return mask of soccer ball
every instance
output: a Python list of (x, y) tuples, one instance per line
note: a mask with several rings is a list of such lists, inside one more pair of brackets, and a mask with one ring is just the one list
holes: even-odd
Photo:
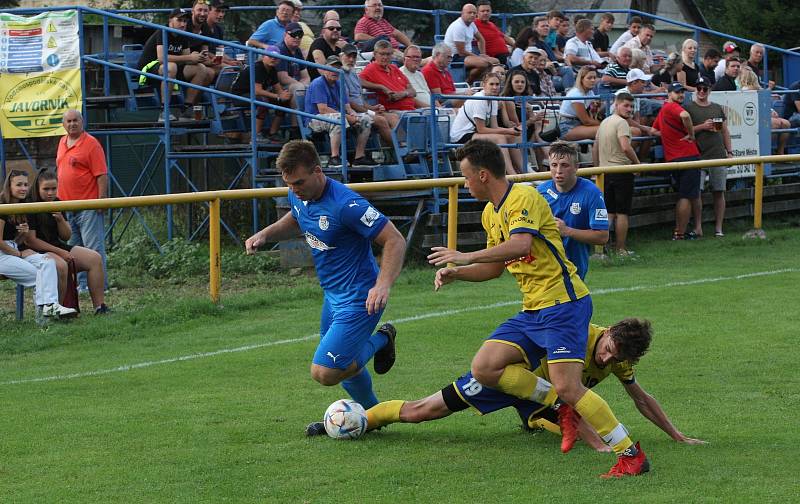
[(359, 437), (367, 430), (367, 418), (365, 409), (358, 403), (349, 399), (341, 399), (331, 404), (327, 409), (324, 416), (323, 421), (326, 432), (331, 438), (338, 439), (354, 439)]

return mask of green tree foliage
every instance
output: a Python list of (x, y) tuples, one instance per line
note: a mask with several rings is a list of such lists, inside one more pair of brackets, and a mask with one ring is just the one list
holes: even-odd
[(780, 0), (764, 0), (756, 2), (749, 0), (697, 0), (698, 5), (712, 29), (784, 48), (791, 48), (800, 45), (800, 3)]
[(10, 8), (19, 7), (19, 3), (18, 0), (0, 0), (0, 8)]

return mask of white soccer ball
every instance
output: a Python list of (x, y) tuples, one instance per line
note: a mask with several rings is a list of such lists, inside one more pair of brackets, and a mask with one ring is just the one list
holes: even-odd
[(323, 420), (324, 426), (328, 435), (332, 438), (337, 439), (354, 439), (359, 437), (367, 430), (367, 417), (365, 409), (358, 403), (349, 399), (342, 399), (336, 401), (329, 406), (326, 411)]

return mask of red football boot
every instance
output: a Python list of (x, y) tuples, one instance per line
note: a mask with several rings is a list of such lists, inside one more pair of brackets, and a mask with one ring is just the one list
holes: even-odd
[(571, 406), (563, 402), (559, 407), (557, 411), (559, 419), (559, 424), (562, 435), (561, 449), (562, 453), (568, 453), (573, 447), (578, 437), (578, 424), (580, 417)]
[(609, 472), (601, 475), (601, 478), (609, 479), (612, 478), (620, 478), (626, 476), (634, 476), (643, 474), (649, 471), (650, 467), (649, 461), (637, 442), (634, 446), (637, 451), (636, 455), (626, 455), (627, 450), (620, 455), (616, 464), (611, 468)]

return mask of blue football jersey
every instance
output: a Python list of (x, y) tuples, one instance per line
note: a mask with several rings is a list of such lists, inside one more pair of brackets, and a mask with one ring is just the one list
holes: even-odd
[[(567, 226), (577, 229), (608, 230), (608, 216), (602, 193), (592, 182), (579, 177), (575, 186), (569, 191), (565, 193), (560, 193), (552, 180), (539, 185), (537, 189), (543, 196), (550, 206), (554, 216), (563, 220)], [(591, 246), (571, 238), (563, 238), (564, 247), (568, 259), (575, 264), (580, 278), (584, 279), (588, 271), (588, 260), (591, 250)]]
[(372, 241), (389, 221), (385, 216), (360, 195), (338, 182), (329, 178), (321, 197), (314, 201), (302, 201), (290, 190), (288, 194), (291, 211), (311, 249), (319, 281), (330, 303), (336, 308), (354, 302), (363, 303), (369, 290), (374, 286), (378, 272), (378, 267), (371, 248)]

